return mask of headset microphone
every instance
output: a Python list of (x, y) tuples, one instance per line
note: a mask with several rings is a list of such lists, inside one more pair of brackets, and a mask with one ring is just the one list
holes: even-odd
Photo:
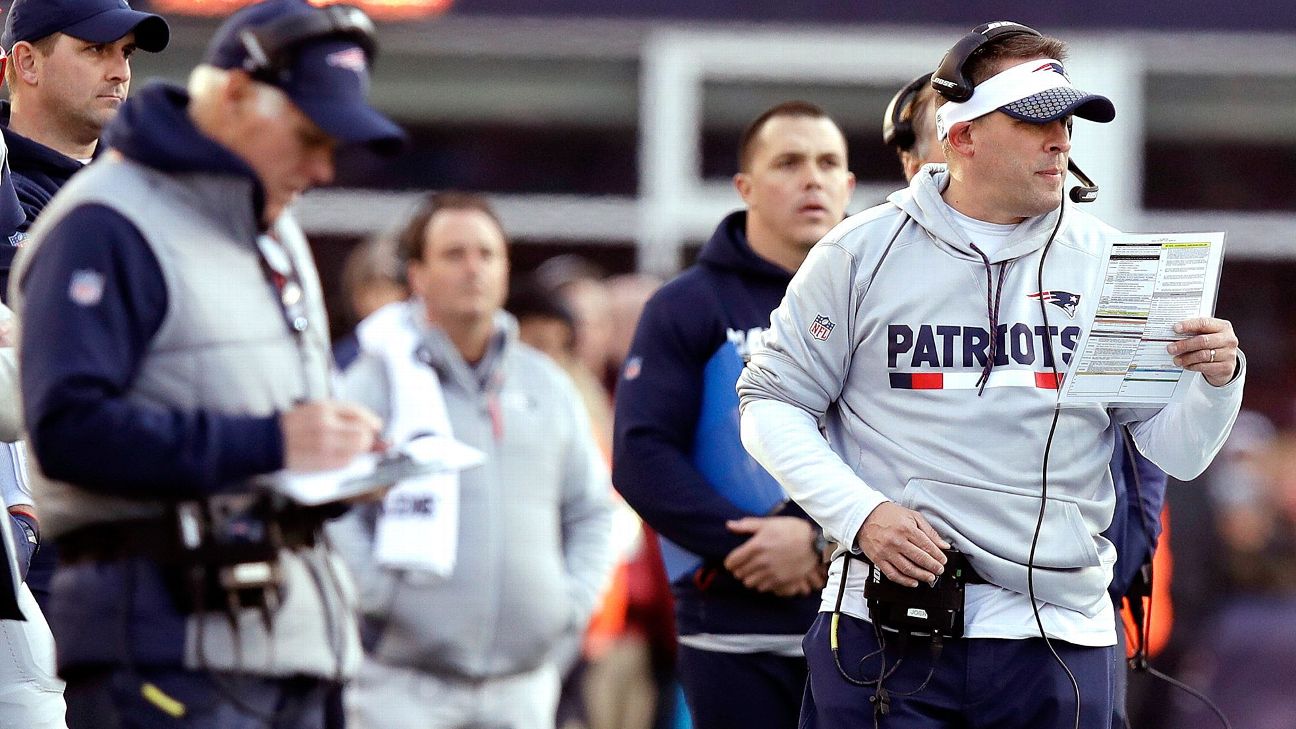
[(1082, 183), (1071, 188), (1069, 196), (1074, 203), (1089, 203), (1095, 201), (1099, 188), (1078, 166), (1073, 160), (1068, 160), (1068, 170)]

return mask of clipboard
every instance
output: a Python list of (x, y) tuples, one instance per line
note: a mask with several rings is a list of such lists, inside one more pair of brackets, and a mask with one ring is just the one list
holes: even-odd
[(479, 465), (485, 461), (484, 453), (451, 437), (431, 434), (421, 436), (383, 454), (363, 453), (345, 467), (329, 471), (311, 472), (281, 471), (268, 477), (267, 487), (303, 506), (315, 506), (349, 500), (383, 491), (405, 480), (463, 470)]

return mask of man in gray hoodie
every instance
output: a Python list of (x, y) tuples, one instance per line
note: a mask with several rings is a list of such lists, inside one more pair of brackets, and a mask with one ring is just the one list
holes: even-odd
[(353, 691), (351, 722), (361, 729), (465, 728), (540, 729), (554, 725), (560, 675), (571, 661), (612, 568), (610, 481), (575, 386), (557, 364), (518, 340), (516, 319), (503, 312), (509, 261), (503, 228), (484, 198), (443, 192), (429, 198), (397, 241), (415, 298), (379, 309), (358, 327), (361, 355), (345, 374), (344, 392), (387, 416), (387, 437), (397, 448), (427, 432), (452, 436), (484, 453), (486, 461), (429, 491), (429, 512), (452, 511), (451, 518), (423, 531), (455, 529), (458, 537), (440, 551), (444, 570), (391, 559), (382, 536), (402, 497), (394, 492), (384, 508), (355, 509), (334, 530), (335, 543), (352, 567), (361, 593), (367, 656)]
[[(1167, 475), (1137, 451), (1122, 429), (1116, 429), (1111, 470), (1117, 505), (1110, 525), (1101, 535), (1112, 542), (1118, 557), (1112, 581), (1108, 588), (1117, 616), (1118, 647), (1114, 656), (1115, 689), (1113, 727), (1124, 727), (1128, 668), (1126, 661), (1125, 618), (1121, 614), (1122, 602), (1128, 595), (1132, 605), (1139, 604), (1141, 590), (1151, 588), (1142, 578), (1146, 566), (1149, 576), (1151, 561), (1157, 547), (1167, 484)], [(932, 74), (928, 73), (915, 79), (899, 91), (888, 107), (883, 122), (883, 138), (886, 143), (895, 147), (907, 181), (911, 180), (924, 164), (945, 162), (944, 151), (938, 142), (935, 119), (936, 93), (930, 82)], [(1168, 608), (1168, 602), (1161, 602), (1161, 609)]]
[[(811, 673), (801, 726), (858, 726), (885, 712), (887, 728), (1080, 726), (1096, 729), (1110, 725), (1114, 614), (1106, 594), (1116, 550), (1100, 534), (1112, 518), (1114, 494), (1109, 468), (1115, 427), (1128, 423), (1141, 452), (1176, 478), (1191, 478), (1208, 464), (1228, 434), (1241, 401), (1244, 365), (1230, 322), (1205, 316), (1175, 325), (1184, 339), (1168, 345), (1177, 365), (1195, 372), (1187, 398), (1159, 409), (1056, 408), (1059, 377), (1075, 348), (1100, 266), (1102, 243), (1117, 231), (1062, 201), (1072, 115), (1104, 123), (1115, 116), (1110, 100), (1072, 88), (1062, 68), (1066, 46), (1019, 24), (993, 23), (977, 28), (952, 49), (932, 79), (938, 98), (937, 127), (949, 168), (925, 167), (886, 203), (842, 222), (810, 253), (739, 382), (744, 444), (841, 548), (832, 567), (821, 613), (804, 642)], [(863, 591), (867, 566), (850, 567), (850, 555), (866, 558), (891, 581), (909, 587), (938, 581), (951, 544), (966, 555), (978, 577), (965, 587), (964, 638), (945, 640), (935, 658), (870, 626)]]

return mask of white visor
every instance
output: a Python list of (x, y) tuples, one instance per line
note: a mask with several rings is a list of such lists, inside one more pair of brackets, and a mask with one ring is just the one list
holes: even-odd
[(967, 102), (946, 102), (938, 107), (935, 114), (938, 139), (944, 140), (952, 126), (959, 122), (970, 121), (997, 110), (1021, 120), (1033, 123), (1046, 123), (1072, 115), (1103, 123), (1111, 121), (1115, 115), (1114, 105), (1105, 97), (1073, 88), (1059, 60), (1045, 58), (1027, 61), (1011, 67), (977, 85)]

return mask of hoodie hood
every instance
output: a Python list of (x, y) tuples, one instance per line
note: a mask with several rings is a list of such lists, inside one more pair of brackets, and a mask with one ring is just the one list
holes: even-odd
[(761, 257), (751, 248), (745, 232), (747, 213), (744, 209), (729, 214), (720, 223), (709, 240), (704, 246), (699, 256), (699, 262), (708, 267), (735, 272), (743, 275), (774, 279), (787, 284), (794, 274)]
[[(948, 168), (942, 164), (928, 164), (921, 168), (908, 187), (891, 194), (887, 199), (907, 214), (931, 235), (935, 244), (953, 256), (981, 263), (983, 258), (972, 246), (963, 229), (955, 220), (948, 205), (940, 196), (950, 183)], [(1001, 247), (988, 258), (990, 263), (999, 263), (1027, 255), (1042, 248), (1048, 240), (1061, 213), (1061, 206), (1056, 210), (1024, 220)]]
[(255, 172), (230, 150), (202, 133), (193, 123), (187, 112), (189, 96), (182, 87), (162, 82), (151, 82), (125, 102), (117, 115), (104, 130), (102, 143), (138, 163), (171, 174), (198, 173), (242, 177), (251, 182), (254, 210), (257, 220), (261, 220), (264, 204), (264, 192)]
[(428, 321), (423, 300), (415, 297), (403, 303), (409, 317), (422, 339), (418, 356), (437, 371), (443, 381), (453, 381), (466, 392), (498, 390), (504, 379), (503, 369), (506, 354), (520, 343), (517, 319), (504, 310), (496, 311), (493, 317), (493, 330), (482, 360), (474, 364), (468, 363), (443, 328)]

